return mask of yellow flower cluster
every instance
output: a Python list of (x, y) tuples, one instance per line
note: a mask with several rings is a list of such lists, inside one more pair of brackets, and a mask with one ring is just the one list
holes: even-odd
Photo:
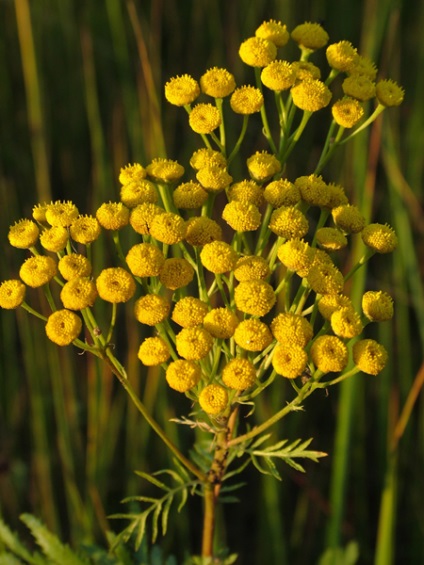
[[(262, 23), (252, 36), (243, 41), (238, 51), (242, 62), (255, 69), (256, 84), (237, 85), (234, 75), (225, 68), (211, 67), (198, 80), (186, 74), (172, 78), (165, 84), (165, 97), (171, 104), (185, 108), (189, 125), (205, 146), (192, 153), (187, 168), (172, 159), (156, 158), (147, 164), (133, 163), (120, 168), (118, 199), (102, 203), (93, 215), (82, 215), (72, 201), (59, 201), (35, 205), (31, 219), (21, 219), (8, 229), (9, 244), (29, 254), (19, 269), (19, 278), (0, 283), (0, 308), (26, 307), (27, 288), (45, 287), (48, 298), (54, 284), (62, 305), (48, 316), (45, 328), (48, 339), (61, 346), (72, 344), (104, 354), (111, 351), (104, 332), (96, 326), (95, 313), (100, 300), (111, 304), (112, 318), (109, 340), (116, 321), (116, 305), (128, 302), (135, 319), (155, 334), (144, 336), (136, 355), (147, 368), (162, 365), (170, 388), (185, 394), (211, 419), (229, 414), (232, 405), (249, 397), (266, 379), (267, 370), (288, 379), (304, 378), (305, 373), (317, 380), (327, 373), (344, 371), (351, 358), (359, 370), (375, 376), (387, 363), (387, 351), (372, 339), (358, 339), (367, 323), (389, 320), (393, 315), (393, 300), (385, 291), (366, 291), (359, 314), (344, 289), (349, 274), (340, 266), (353, 235), (364, 248), (365, 257), (393, 251), (399, 240), (390, 225), (367, 223), (360, 209), (350, 202), (342, 186), (324, 181), (319, 171), (345, 134), (354, 135), (366, 124), (365, 102), (375, 98), (376, 111), (402, 103), (404, 90), (392, 80), (376, 80), (377, 68), (347, 41), (329, 44), (329, 35), (319, 23), (305, 22), (289, 32), (283, 23), (271, 20)], [(332, 105), (328, 113), (331, 129), (316, 171), (292, 179), (286, 162), (313, 113)], [(247, 153), (244, 161), (233, 167), (250, 121), (257, 118), (269, 148)], [(109, 237), (121, 263), (97, 267), (104, 262), (92, 261), (92, 251)], [(228, 135), (227, 115), (231, 110), (242, 124), (239, 136)], [(291, 39), (301, 56), (297, 62), (284, 59), (284, 48)], [(309, 61), (317, 50), (325, 48), (327, 71)], [(271, 98), (276, 101), (277, 121), (269, 126), (266, 106)], [(340, 72), (342, 96), (333, 101), (332, 79)], [(87, 339), (78, 339), (84, 322)], [(236, 138), (231, 149), (228, 138)]]

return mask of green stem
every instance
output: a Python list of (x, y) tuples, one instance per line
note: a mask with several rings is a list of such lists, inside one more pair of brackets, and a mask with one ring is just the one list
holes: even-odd
[(244, 115), (243, 117), (243, 121), (242, 128), (240, 134), (232, 151), (227, 161), (228, 165), (228, 167), (238, 152), (246, 133), (249, 119), (249, 115)]

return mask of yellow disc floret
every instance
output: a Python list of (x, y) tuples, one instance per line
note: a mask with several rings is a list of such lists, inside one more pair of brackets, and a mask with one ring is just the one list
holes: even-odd
[(303, 347), (313, 338), (313, 329), (309, 321), (303, 316), (287, 312), (278, 314), (272, 321), (270, 327), (275, 339), (279, 342), (287, 346), (296, 345)]
[(331, 92), (325, 84), (325, 83), (317, 79), (306, 79), (293, 86), (291, 89), (293, 104), (302, 110), (310, 112), (316, 112), (327, 106), (330, 102), (332, 96)]
[(70, 201), (57, 201), (47, 205), (45, 213), (46, 221), (52, 226), (61, 226), (66, 227), (70, 226), (79, 215), (78, 209), (75, 204)]
[(366, 317), (371, 321), (382, 322), (391, 319), (394, 313), (393, 306), (393, 299), (387, 292), (381, 291), (368, 291), (363, 295), (362, 302), (362, 309)]
[(250, 37), (242, 43), (239, 49), (239, 56), (245, 64), (255, 67), (263, 67), (267, 65), (276, 58), (277, 52), (277, 47), (272, 41), (259, 37)]
[(88, 277), (79, 277), (77, 278), (73, 278), (64, 285), (60, 293), (60, 297), (64, 307), (70, 310), (81, 310), (85, 308), (93, 306), (94, 303), (97, 296), (96, 284)]
[(324, 227), (320, 228), (316, 231), (316, 238), (319, 245), (324, 249), (330, 251), (334, 251), (339, 250), (347, 246), (348, 241), (346, 237), (343, 232), (336, 228)]
[(219, 385), (215, 384), (210, 384), (205, 387), (201, 392), (199, 396), (199, 403), (201, 407), (206, 413), (210, 415), (215, 416), (219, 414), (224, 411), (228, 404), (228, 394), (225, 388)]
[(323, 335), (316, 338), (312, 345), (310, 352), (312, 360), (317, 368), (324, 373), (341, 371), (346, 367), (348, 360), (348, 351), (346, 346), (341, 339), (335, 336)]
[(156, 203), (158, 200), (158, 195), (156, 187), (153, 182), (146, 179), (144, 179), (137, 181), (132, 181), (121, 187), (120, 194), (120, 200), (129, 208), (133, 208), (142, 203)]
[(82, 328), (82, 322), (80, 317), (74, 312), (64, 309), (55, 312), (50, 315), (45, 326), (45, 330), (48, 338), (57, 345), (64, 346), (71, 344), (76, 339), (80, 333)]
[(130, 210), (121, 202), (108, 202), (101, 205), (96, 212), (96, 217), (99, 223), (104, 229), (111, 230), (118, 230), (129, 224)]
[(233, 336), (236, 329), (239, 323), (239, 320), (236, 314), (227, 308), (221, 307), (213, 309), (206, 314), (203, 320), (203, 326), (213, 337), (221, 339), (228, 339)]
[(189, 182), (180, 184), (173, 192), (173, 200), (176, 207), (180, 209), (195, 209), (201, 207), (205, 203), (208, 198), (208, 194), (199, 183), (190, 180)]
[(344, 94), (355, 99), (362, 101), (366, 101), (371, 99), (375, 96), (376, 90), (376, 85), (371, 79), (366, 76), (362, 75), (353, 74), (350, 76), (346, 77), (342, 84)]
[(128, 266), (132, 274), (139, 277), (145, 277), (158, 276), (165, 260), (163, 253), (156, 245), (148, 243), (141, 243), (133, 246), (127, 253), (126, 260)]
[(291, 182), (286, 179), (279, 179), (271, 182), (265, 187), (263, 195), (265, 200), (274, 208), (278, 208), (282, 206), (294, 206), (300, 201), (301, 197), (299, 189)]
[(382, 224), (374, 223), (368, 225), (362, 230), (361, 235), (363, 241), (366, 246), (378, 253), (389, 253), (394, 251), (398, 244), (398, 239), (393, 228), (387, 224)]
[(265, 279), (270, 273), (268, 262), (263, 257), (255, 255), (250, 255), (248, 256), (240, 257), (237, 262), (234, 268), (234, 275), (237, 281), (241, 282), (244, 281)]
[(163, 208), (155, 204), (149, 203), (145, 203), (138, 205), (134, 208), (131, 211), (129, 222), (134, 230), (141, 235), (145, 235), (149, 234), (150, 226), (152, 222), (154, 217), (165, 212)]
[(265, 67), (261, 72), (261, 81), (268, 89), (278, 92), (287, 90), (294, 85), (296, 78), (296, 71), (288, 61), (275, 60)]
[(50, 228), (44, 229), (40, 235), (40, 242), (43, 248), (51, 252), (55, 253), (61, 251), (66, 247), (68, 240), (68, 231), (65, 227), (59, 226), (53, 226)]
[(212, 347), (214, 342), (214, 339), (208, 331), (201, 327), (197, 326), (198, 327), (191, 327), (183, 328), (176, 336), (176, 348), (179, 355), (185, 359), (194, 361), (202, 359), (208, 354)]
[(223, 68), (213, 67), (205, 72), (200, 79), (200, 85), (201, 89), (205, 94), (215, 98), (223, 98), (231, 94), (234, 90), (236, 86), (234, 76), (227, 70)]
[(353, 98), (346, 96), (340, 100), (336, 101), (331, 108), (333, 119), (340, 126), (347, 128), (352, 128), (361, 120), (364, 114), (364, 110), (361, 104)]
[(332, 209), (332, 216), (335, 224), (342, 230), (347, 233), (358, 233), (364, 228), (365, 224), (365, 219), (357, 206), (349, 204), (345, 204)]
[(213, 193), (217, 193), (222, 191), (232, 183), (233, 179), (232, 177), (224, 167), (215, 165), (203, 167), (197, 172), (196, 177), (204, 189), (208, 192)]
[(172, 320), (182, 327), (185, 328), (198, 326), (202, 324), (204, 318), (208, 311), (208, 304), (195, 297), (188, 296), (182, 298), (176, 303), (172, 313)]
[(252, 362), (247, 359), (238, 357), (233, 359), (223, 368), (222, 375), (222, 381), (229, 388), (241, 391), (246, 389), (252, 386), (256, 379), (256, 369)]
[(137, 162), (133, 164), (129, 164), (124, 167), (120, 169), (119, 177), (119, 181), (122, 185), (126, 185), (134, 182), (138, 182), (146, 178), (147, 173), (143, 166)]
[(310, 245), (302, 239), (294, 238), (284, 243), (278, 248), (277, 255), (283, 265), (303, 277), (307, 275), (312, 264), (314, 252)]
[(228, 188), (227, 192), (227, 196), (230, 201), (234, 201), (245, 202), (253, 204), (258, 207), (259, 207), (264, 203), (263, 190), (261, 186), (252, 180), (244, 180), (240, 182), (234, 183)]
[(331, 316), (331, 327), (334, 333), (341, 338), (350, 339), (359, 335), (363, 331), (363, 326), (359, 314), (351, 307), (343, 307), (336, 310)]
[(135, 293), (136, 287), (135, 281), (130, 273), (121, 267), (110, 267), (102, 270), (96, 280), (96, 285), (99, 296), (105, 301), (113, 303), (123, 303), (129, 301)]
[(295, 27), (291, 33), (292, 39), (298, 44), (301, 49), (305, 49), (310, 51), (314, 51), (325, 46), (328, 42), (329, 38), (328, 34), (319, 23), (306, 22)]
[(272, 343), (273, 339), (271, 332), (268, 326), (260, 320), (252, 318), (253, 319), (242, 320), (234, 332), (234, 340), (238, 346), (248, 351), (262, 351)]
[(271, 216), (268, 228), (277, 235), (286, 239), (301, 238), (306, 235), (309, 229), (309, 224), (305, 215), (298, 209), (292, 206), (283, 206), (273, 211)]
[(63, 278), (68, 281), (74, 278), (82, 277), (86, 277), (90, 276), (92, 270), (92, 266), (90, 261), (83, 255), (75, 253), (71, 253), (71, 254), (63, 256), (59, 261), (58, 266), (59, 271)]
[(136, 319), (141, 323), (151, 326), (153, 326), (162, 322), (168, 317), (171, 307), (170, 302), (160, 295), (152, 294), (148, 294), (141, 297), (134, 303), (134, 314)]
[(205, 216), (201, 216), (199, 217), (195, 217), (189, 218), (186, 224), (186, 240), (191, 246), (200, 247), (212, 242), (222, 240), (222, 228), (217, 222)]
[(203, 266), (210, 271), (216, 274), (221, 274), (232, 270), (236, 264), (237, 258), (237, 253), (228, 243), (221, 241), (214, 241), (204, 245), (200, 253), (200, 258)]
[(194, 269), (186, 259), (182, 258), (170, 258), (165, 260), (160, 272), (159, 277), (160, 282), (167, 288), (171, 290), (176, 290), (177, 288), (181, 288), (189, 284), (192, 280), (194, 276)]
[(168, 159), (160, 158), (156, 158), (146, 167), (146, 171), (151, 178), (157, 182), (172, 183), (179, 180), (183, 175), (185, 171), (183, 166), (176, 161)]
[(356, 48), (355, 49), (349, 41), (341, 41), (337, 43), (329, 45), (326, 51), (327, 60), (330, 66), (335, 70), (341, 72), (349, 72), (354, 68), (358, 54)]
[(281, 164), (275, 156), (265, 151), (257, 152), (247, 159), (246, 163), (250, 176), (256, 181), (263, 182), (269, 179), (281, 170)]
[(249, 202), (233, 200), (226, 205), (222, 213), (222, 217), (232, 229), (238, 232), (254, 231), (258, 229), (261, 223), (261, 214), (255, 204)]
[(172, 104), (178, 106), (184, 106), (193, 102), (200, 94), (200, 88), (198, 83), (194, 78), (187, 74), (171, 78), (165, 85), (165, 98)]
[(212, 133), (221, 123), (221, 115), (217, 107), (211, 104), (199, 103), (191, 110), (189, 117), (189, 124), (191, 128), (195, 133), (204, 134)]
[(260, 90), (254, 86), (244, 85), (235, 90), (231, 96), (230, 101), (230, 106), (235, 113), (245, 115), (250, 115), (260, 111), (264, 103), (264, 99)]
[(263, 280), (248, 280), (239, 283), (234, 292), (234, 296), (236, 307), (242, 312), (256, 316), (265, 316), (272, 308), (276, 302), (276, 298), (274, 290), (272, 286)]
[(388, 359), (388, 354), (384, 346), (371, 339), (364, 339), (356, 342), (353, 346), (352, 351), (354, 363), (362, 372), (373, 375), (377, 375), (382, 371), (386, 364)]
[(275, 47), (282, 47), (287, 44), (291, 34), (287, 30), (287, 26), (278, 21), (278, 22), (272, 19), (268, 21), (264, 21), (255, 31), (255, 36), (258, 37), (269, 40), (277, 46)]
[(8, 238), (9, 242), (13, 247), (23, 249), (27, 249), (35, 245), (37, 241), (39, 234), (39, 229), (36, 223), (31, 220), (27, 219), (22, 219), (9, 228)]
[(142, 342), (139, 348), (137, 356), (142, 363), (146, 366), (156, 366), (166, 362), (170, 356), (170, 352), (167, 344), (161, 337), (149, 337)]
[(0, 285), (0, 308), (7, 309), (15, 309), (19, 307), (24, 301), (25, 298), (26, 288), (25, 286), (20, 280), (14, 279), (3, 281)]
[(295, 378), (302, 375), (306, 367), (308, 356), (302, 347), (298, 345), (279, 344), (274, 349), (272, 359), (272, 364), (276, 373), (286, 378), (294, 379)]
[(300, 192), (302, 200), (311, 205), (323, 207), (327, 206), (329, 199), (329, 193), (327, 185), (323, 180), (322, 177), (314, 174), (307, 176), (302, 176), (297, 178), (294, 183)]
[(199, 381), (201, 377), (201, 371), (199, 366), (193, 362), (179, 359), (170, 363), (166, 372), (166, 380), (171, 388), (179, 392), (184, 393), (193, 388)]
[(22, 265), (19, 272), (19, 276), (26, 285), (35, 288), (39, 287), (49, 282), (57, 273), (57, 264), (51, 257), (38, 255), (33, 257), (28, 258)]
[(81, 215), (70, 225), (70, 233), (71, 237), (75, 242), (87, 245), (95, 241), (99, 236), (101, 232), (101, 228), (97, 218), (90, 215)]
[(389, 79), (387, 80), (381, 80), (377, 83), (376, 88), (376, 95), (378, 100), (380, 104), (386, 107), (390, 107), (397, 106), (401, 104), (404, 98), (404, 92), (403, 88), (398, 85), (395, 81)]
[(184, 219), (177, 214), (170, 212), (166, 212), (161, 214), (154, 216), (150, 225), (150, 235), (160, 242), (170, 245), (178, 243), (184, 239), (186, 232), (186, 225)]

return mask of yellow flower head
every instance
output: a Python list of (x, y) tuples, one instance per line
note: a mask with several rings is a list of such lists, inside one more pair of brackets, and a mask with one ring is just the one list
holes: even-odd
[(141, 164), (135, 163), (133, 164), (129, 164), (124, 167), (120, 168), (119, 181), (122, 185), (129, 184), (133, 182), (137, 183), (142, 180), (146, 178), (147, 174), (146, 170), (144, 168)]
[(351, 307), (343, 307), (334, 311), (330, 319), (333, 332), (338, 336), (342, 338), (350, 339), (359, 335), (363, 331), (363, 326), (359, 314)]
[(163, 208), (155, 204), (149, 203), (144, 203), (138, 205), (132, 209), (130, 215), (129, 222), (134, 230), (138, 233), (142, 235), (147, 235), (150, 231), (150, 227), (154, 217), (165, 212)]
[(57, 345), (64, 346), (71, 344), (76, 339), (80, 333), (82, 328), (82, 322), (79, 316), (73, 312), (65, 309), (63, 309), (55, 312), (50, 315), (45, 326), (45, 330), (48, 338)]
[(318, 303), (318, 308), (320, 312), (324, 319), (330, 320), (333, 313), (339, 309), (345, 307), (354, 308), (350, 298), (343, 294), (327, 294), (322, 296)]
[(234, 201), (245, 202), (253, 204), (257, 207), (259, 207), (264, 203), (263, 191), (262, 187), (252, 180), (245, 180), (232, 184), (228, 189), (227, 194), (229, 201)]
[(321, 177), (313, 174), (311, 175), (298, 177), (295, 181), (295, 186), (299, 189), (302, 199), (310, 205), (325, 207), (329, 200), (329, 192), (326, 184)]
[(214, 337), (220, 339), (228, 339), (233, 336), (236, 329), (239, 323), (239, 320), (235, 313), (228, 309), (223, 307), (219, 307), (213, 309), (206, 314), (203, 320), (203, 327)]
[(310, 354), (314, 364), (318, 369), (324, 373), (333, 372), (340, 372), (346, 367), (348, 360), (348, 351), (346, 346), (341, 339), (335, 336), (323, 335), (316, 338), (311, 347)]
[(355, 365), (363, 372), (367, 374), (376, 375), (380, 373), (384, 368), (388, 359), (388, 354), (385, 348), (377, 342), (371, 339), (364, 339), (359, 341), (358, 341), (353, 345), (352, 352)]
[(316, 112), (327, 106), (330, 102), (332, 95), (330, 90), (321, 80), (315, 79), (307, 79), (303, 80), (291, 88), (291, 92), (294, 105), (302, 110), (310, 112)]
[(99, 223), (104, 229), (111, 230), (118, 230), (129, 224), (130, 210), (121, 202), (108, 202), (101, 205), (96, 212), (96, 217)]
[(348, 241), (346, 237), (343, 232), (336, 228), (326, 227), (321, 227), (316, 232), (316, 238), (319, 245), (324, 249), (330, 251), (334, 251), (339, 250), (347, 246)]
[(380, 104), (386, 107), (390, 107), (397, 106), (401, 104), (404, 98), (404, 89), (398, 85), (395, 81), (389, 79), (387, 80), (381, 80), (377, 83), (376, 88), (376, 95), (378, 100)]
[(238, 346), (248, 351), (262, 351), (272, 343), (273, 339), (271, 332), (266, 324), (259, 320), (252, 318), (240, 322), (234, 333), (234, 340)]
[(319, 80), (321, 77), (321, 69), (309, 61), (292, 61), (292, 67), (295, 72), (296, 76), (296, 81), (303, 81), (308, 79)]
[(131, 247), (127, 254), (126, 259), (127, 264), (132, 274), (139, 277), (145, 277), (158, 276), (165, 260), (163, 253), (156, 245), (148, 243), (140, 243)]
[(14, 279), (3, 281), (0, 285), (0, 308), (7, 309), (15, 309), (19, 307), (24, 301), (25, 298), (26, 288), (25, 286), (20, 280)]
[(278, 22), (272, 19), (268, 21), (264, 21), (255, 31), (255, 36), (268, 40), (275, 44), (276, 47), (282, 47), (286, 45), (290, 37), (290, 35), (285, 24), (284, 26), (279, 20)]
[(146, 179), (142, 179), (137, 181), (132, 181), (121, 187), (120, 194), (120, 198), (123, 204), (129, 208), (133, 208), (142, 203), (156, 203), (158, 200), (158, 195), (156, 187), (152, 182)]
[(342, 292), (344, 285), (344, 279), (343, 275), (335, 265), (330, 263), (319, 263), (312, 265), (307, 276), (307, 280), (311, 288), (318, 294), (334, 294)]
[(389, 253), (394, 251), (398, 244), (398, 239), (393, 228), (387, 224), (372, 223), (368, 225), (362, 230), (361, 235), (363, 241), (366, 246), (379, 253)]
[(342, 72), (350, 72), (354, 67), (358, 56), (356, 48), (355, 49), (349, 41), (341, 41), (337, 43), (329, 45), (326, 51), (327, 60), (330, 66), (335, 70)]
[(285, 178), (270, 182), (265, 188), (263, 194), (265, 200), (274, 208), (278, 208), (284, 206), (294, 206), (300, 201), (301, 197), (299, 189), (292, 183)]
[(208, 331), (201, 327), (197, 326), (198, 327), (191, 327), (183, 328), (176, 336), (176, 348), (179, 355), (185, 359), (194, 361), (202, 359), (208, 354), (212, 347), (214, 342), (214, 339)]
[(224, 168), (228, 165), (225, 158), (221, 152), (207, 148), (202, 148), (194, 152), (190, 160), (190, 164), (193, 169), (199, 170), (205, 167), (214, 166), (219, 166)]
[(307, 219), (301, 211), (292, 206), (283, 206), (273, 211), (268, 228), (275, 234), (286, 239), (301, 238), (306, 235), (309, 229), (309, 224)]
[(255, 204), (244, 201), (233, 200), (226, 205), (222, 213), (222, 217), (232, 229), (239, 232), (254, 231), (258, 229), (261, 223), (261, 215), (256, 205)]
[(313, 338), (313, 329), (309, 321), (303, 316), (287, 312), (278, 314), (271, 323), (270, 328), (275, 338), (278, 342), (287, 346), (295, 345), (303, 347)]
[(278, 92), (286, 90), (292, 87), (296, 79), (296, 71), (288, 61), (282, 60), (275, 60), (261, 70), (261, 81), (265, 86), (271, 90)]
[(390, 320), (393, 316), (394, 311), (393, 308), (393, 299), (389, 294), (383, 291), (368, 291), (363, 295), (362, 302), (362, 309), (366, 317), (371, 321), (380, 322)]
[(301, 49), (305, 49), (309, 51), (314, 51), (323, 47), (328, 43), (329, 36), (319, 23), (306, 22), (295, 27), (291, 33), (291, 38), (298, 44)]
[(46, 223), (46, 210), (48, 205), (45, 201), (44, 203), (35, 205), (33, 208), (32, 215), (33, 219), (40, 223)]
[(326, 208), (332, 209), (342, 205), (348, 204), (348, 199), (342, 186), (334, 183), (328, 183), (327, 188), (329, 197), (329, 201), (327, 203)]
[(170, 258), (165, 260), (160, 272), (159, 277), (160, 282), (167, 288), (171, 290), (175, 290), (183, 287), (189, 284), (192, 280), (194, 276), (194, 269), (186, 259), (180, 258)]
[(68, 281), (74, 278), (83, 277), (88, 277), (91, 275), (92, 267), (91, 262), (85, 256), (76, 253), (72, 253), (64, 256), (59, 260), (58, 267), (59, 271), (63, 278)]
[(14, 225), (10, 227), (8, 235), (9, 242), (13, 247), (23, 249), (27, 249), (35, 245), (37, 241), (39, 234), (39, 229), (36, 223), (31, 220), (27, 219), (22, 219)]
[(283, 265), (292, 271), (296, 272), (300, 277), (306, 277), (312, 264), (314, 252), (310, 245), (302, 239), (294, 238), (282, 244), (278, 249), (277, 255)]
[(134, 305), (134, 313), (135, 317), (140, 323), (151, 326), (157, 325), (162, 322), (168, 317), (171, 307), (170, 302), (163, 297), (159, 295), (148, 294), (139, 298)]
[(371, 79), (364, 75), (353, 74), (345, 78), (342, 84), (342, 88), (345, 95), (361, 101), (366, 101), (371, 99), (375, 96), (376, 92), (376, 85)]
[(248, 158), (246, 162), (249, 173), (254, 180), (259, 182), (263, 182), (269, 179), (281, 170), (281, 164), (275, 156), (265, 151), (259, 152), (258, 150), (256, 153)]
[(236, 307), (242, 312), (256, 316), (265, 316), (272, 308), (276, 302), (276, 298), (274, 290), (272, 286), (263, 280), (248, 280), (239, 283), (234, 292), (234, 296)]
[(260, 90), (254, 86), (244, 85), (235, 90), (231, 96), (230, 101), (230, 106), (235, 113), (245, 115), (250, 115), (260, 111), (264, 103), (264, 99)]
[(365, 219), (359, 210), (357, 206), (348, 204), (342, 205), (332, 209), (332, 215), (334, 222), (338, 228), (342, 230), (347, 233), (358, 233), (362, 231), (365, 225)]
[(214, 241), (204, 245), (200, 253), (200, 258), (203, 266), (210, 271), (216, 274), (224, 273), (232, 270), (237, 262), (237, 253), (228, 243), (221, 241)]
[(44, 229), (40, 235), (40, 242), (43, 248), (51, 252), (57, 252), (61, 251), (66, 247), (68, 240), (68, 230), (61, 226), (52, 226), (52, 228)]
[(166, 362), (170, 356), (170, 352), (167, 344), (161, 337), (147, 337), (141, 344), (138, 351), (138, 359), (146, 366), (156, 366)]
[(228, 394), (225, 388), (219, 385), (215, 384), (210, 384), (205, 387), (201, 392), (199, 396), (199, 403), (202, 409), (208, 414), (214, 416), (219, 415), (223, 411), (224, 411), (228, 404)]
[(173, 200), (176, 207), (180, 209), (195, 209), (201, 207), (205, 203), (208, 198), (208, 194), (199, 183), (192, 181), (180, 184), (174, 191), (173, 194)]
[(182, 298), (176, 303), (172, 313), (172, 320), (183, 328), (194, 327), (201, 325), (205, 316), (208, 312), (208, 304), (195, 297), (188, 296)]
[(184, 74), (184, 75), (171, 78), (165, 85), (165, 98), (172, 104), (178, 106), (184, 106), (193, 102), (200, 94), (200, 88), (198, 82), (188, 74)]
[(237, 357), (229, 361), (229, 363), (223, 368), (222, 375), (222, 382), (229, 388), (242, 391), (251, 387), (255, 383), (256, 377), (256, 370), (252, 362), (244, 358)]
[(234, 76), (227, 70), (223, 68), (213, 67), (205, 72), (200, 79), (200, 86), (203, 93), (215, 98), (223, 98), (231, 94), (234, 90), (236, 86)]
[(308, 359), (308, 355), (301, 346), (294, 344), (279, 344), (274, 349), (272, 359), (272, 364), (276, 373), (286, 378), (293, 379), (302, 375), (306, 367)]
[(200, 381), (201, 375), (200, 367), (191, 361), (179, 359), (170, 363), (166, 372), (166, 380), (171, 388), (179, 392), (184, 393), (193, 388)]
[(156, 158), (146, 167), (146, 171), (151, 178), (157, 182), (172, 183), (179, 180), (183, 176), (185, 171), (183, 166), (176, 161), (168, 159), (160, 158)]
[(193, 131), (200, 134), (208, 134), (213, 132), (221, 123), (221, 115), (217, 107), (211, 104), (199, 103), (191, 110), (189, 117), (189, 124)]
[(353, 74), (365, 76), (372, 81), (374, 81), (377, 75), (378, 70), (375, 63), (368, 57), (358, 54), (355, 61), (353, 68), (349, 72)]
[(205, 216), (198, 217), (193, 217), (188, 219), (186, 225), (187, 230), (185, 240), (191, 245), (200, 247), (212, 242), (222, 240), (222, 230), (219, 224), (215, 221)]
[(277, 52), (277, 47), (273, 42), (263, 38), (254, 36), (249, 38), (242, 43), (239, 49), (239, 56), (245, 64), (255, 67), (264, 67), (276, 58)]
[(255, 255), (239, 257), (234, 268), (234, 276), (238, 282), (265, 279), (270, 273), (268, 262), (263, 257)]
[(51, 257), (38, 255), (37, 256), (31, 257), (25, 260), (20, 269), (19, 275), (23, 282), (28, 286), (35, 288), (39, 287), (49, 282), (57, 273), (57, 266), (55, 261)]
[(79, 214), (77, 207), (70, 201), (57, 201), (46, 206), (45, 217), (47, 222), (52, 226), (58, 226), (67, 227), (71, 225), (78, 216)]
[(154, 216), (150, 225), (150, 235), (160, 242), (170, 245), (178, 243), (183, 240), (186, 234), (186, 225), (184, 219), (177, 214), (170, 212), (166, 212), (161, 214)]
[(60, 297), (64, 307), (70, 310), (81, 310), (85, 308), (93, 306), (94, 303), (97, 296), (96, 284), (88, 277), (80, 277), (78, 278), (74, 278), (67, 282), (63, 287), (60, 294)]
[(115, 303), (123, 303), (129, 301), (135, 293), (136, 287), (135, 281), (130, 273), (121, 267), (111, 267), (102, 270), (96, 280), (96, 286), (100, 298), (108, 302)]
[(99, 223), (97, 219), (92, 216), (88, 215), (81, 215), (70, 225), (70, 233), (71, 237), (75, 242), (87, 245), (95, 241), (99, 236), (101, 232), (101, 228)]
[(346, 96), (334, 103), (331, 109), (334, 121), (340, 126), (347, 128), (352, 128), (361, 120), (364, 115), (364, 110), (361, 104), (353, 98)]
[(214, 193), (220, 192), (230, 185), (233, 180), (232, 176), (228, 173), (227, 169), (216, 165), (208, 166), (201, 169), (197, 172), (196, 177), (202, 186), (207, 192)]

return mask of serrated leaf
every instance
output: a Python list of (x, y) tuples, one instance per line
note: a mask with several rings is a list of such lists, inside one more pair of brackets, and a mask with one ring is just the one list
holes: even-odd
[(7, 552), (0, 554), (0, 565), (23, 565), (23, 562), (17, 558), (12, 554)]
[(16, 534), (0, 519), (0, 539), (7, 548), (17, 556), (21, 558), (28, 563), (35, 565), (44, 565), (46, 562), (44, 558), (38, 553), (31, 554), (27, 549), (21, 542)]
[(167, 491), (169, 490), (169, 487), (162, 482), (157, 479), (154, 475), (156, 475), (160, 473), (158, 472), (153, 474), (149, 474), (141, 471), (135, 471), (135, 474), (146, 480), (161, 489)]
[(182, 489), (181, 492), (181, 500), (177, 508), (177, 512), (179, 513), (186, 503), (187, 501), (188, 496), (187, 489)]
[(163, 503), (163, 499), (158, 501), (154, 508), (154, 510), (152, 516), (152, 534), (151, 539), (153, 544), (156, 541), (158, 532), (158, 519), (162, 509)]
[(162, 534), (164, 536), (166, 535), (167, 529), (168, 518), (171, 505), (172, 505), (173, 499), (174, 498), (169, 497), (165, 502), (164, 506), (163, 507), (161, 520)]
[(266, 435), (261, 436), (248, 448), (253, 449), (255, 449), (256, 448), (267, 440), (271, 435), (272, 434), (264, 434)]

